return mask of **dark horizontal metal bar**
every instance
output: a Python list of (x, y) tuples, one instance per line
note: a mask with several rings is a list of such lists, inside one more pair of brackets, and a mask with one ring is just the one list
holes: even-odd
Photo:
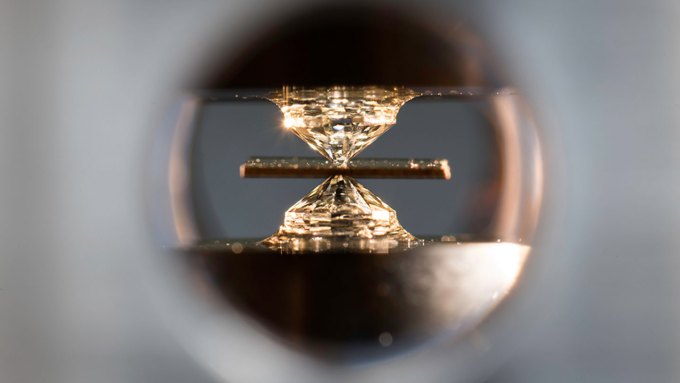
[(318, 157), (253, 157), (240, 166), (240, 175), (244, 178), (323, 178), (335, 175), (344, 175), (359, 178), (393, 178), (416, 179), (450, 179), (451, 174), (447, 159), (381, 159), (361, 158), (350, 161), (347, 167), (340, 167), (332, 164), (329, 160)]
[[(476, 99), (507, 95), (513, 95), (517, 93), (515, 89), (507, 87), (487, 87), (452, 86), (448, 87), (409, 87), (419, 95), (413, 100), (417, 100), (421, 97), (432, 98)], [(281, 90), (281, 87), (273, 87), (271, 88), (209, 89), (194, 89), (189, 92), (207, 102), (232, 101), (262, 101), (271, 98), (273, 94)]]

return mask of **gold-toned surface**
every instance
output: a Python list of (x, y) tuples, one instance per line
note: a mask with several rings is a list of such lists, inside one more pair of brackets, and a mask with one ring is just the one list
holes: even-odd
[(396, 123), (396, 117), (401, 105), (420, 94), (404, 87), (377, 87), (371, 86), (359, 87), (334, 86), (323, 88), (308, 88), (286, 87), (270, 95), (269, 99), (278, 105), (284, 115), (284, 127), (298, 136), (316, 151), (337, 165), (346, 165), (350, 159), (356, 155)]
[(303, 157), (255, 157), (250, 159), (240, 167), (241, 178), (319, 178), (340, 175), (360, 178), (409, 178), (432, 179), (450, 179), (451, 173), (447, 159), (373, 159), (365, 158), (353, 159), (344, 167), (337, 166), (327, 159)]

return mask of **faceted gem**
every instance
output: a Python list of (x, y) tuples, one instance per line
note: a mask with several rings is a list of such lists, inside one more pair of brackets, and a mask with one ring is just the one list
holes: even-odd
[(284, 87), (282, 91), (273, 94), (269, 99), (279, 106), (284, 115), (284, 126), (303, 140), (312, 148), (339, 166), (344, 166), (350, 160), (389, 129), (396, 121), (397, 113), (403, 104), (419, 94), (415, 92), (401, 87), (388, 88), (374, 87), (346, 87), (337, 86), (326, 88), (306, 88)]
[(398, 221), (394, 210), (352, 178), (339, 175), (329, 178), (290, 208), (285, 214), (284, 222), (277, 233), (263, 242), (274, 245), (284, 244), (289, 240), (296, 238), (333, 237), (350, 239), (355, 238), (388, 238), (400, 241), (416, 240), (413, 236), (402, 228)]

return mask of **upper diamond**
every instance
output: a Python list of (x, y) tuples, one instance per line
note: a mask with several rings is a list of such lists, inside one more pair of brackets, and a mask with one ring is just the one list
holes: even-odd
[(335, 86), (323, 88), (307, 88), (285, 87), (268, 98), (278, 105), (284, 115), (284, 127), (290, 130), (315, 150), (338, 166), (342, 166), (389, 129), (396, 121), (397, 114), (401, 105), (420, 94), (402, 87), (358, 87)]

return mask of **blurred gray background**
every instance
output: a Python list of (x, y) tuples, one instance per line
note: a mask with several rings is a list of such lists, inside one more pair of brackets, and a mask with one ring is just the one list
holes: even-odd
[[(144, 199), (145, 165), (150, 144), (176, 81), (187, 73), (216, 30), (227, 30), (235, 35), (277, 13), (304, 2), (234, 1), (205, 1), (3, 0), (0, 4), (0, 266), (0, 379), (4, 382), (213, 382), (216, 378), (188, 353), (145, 293), (146, 281), (157, 271), (151, 258), (160, 251), (152, 242)], [(505, 354), (474, 376), (478, 382), (672, 382), (680, 380), (679, 235), (680, 95), (680, 2), (669, 0), (532, 1), (528, 0), (457, 2), (431, 0), (417, 3), (442, 15), (457, 10), (475, 23), (497, 47), (540, 115), (548, 158), (549, 191), (537, 247), (518, 294), (499, 315), (515, 310), (525, 314), (505, 331), (518, 334)], [(446, 354), (419, 372), (420, 380), (456, 381), (459, 371), (445, 370)], [(235, 369), (265, 370), (271, 366), (256, 354), (242, 355)], [(502, 343), (501, 335), (487, 338), (491, 349)], [(389, 376), (368, 372), (363, 381)], [(506, 317), (498, 315), (490, 322), (502, 324)]]

